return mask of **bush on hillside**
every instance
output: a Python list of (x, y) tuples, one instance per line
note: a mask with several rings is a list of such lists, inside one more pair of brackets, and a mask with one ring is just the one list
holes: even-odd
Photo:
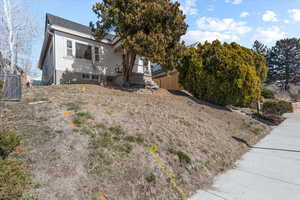
[(19, 145), (21, 138), (20, 134), (14, 131), (0, 131), (0, 155), (3, 159), (7, 157), (10, 153), (14, 151), (17, 146)]
[(293, 108), (292, 103), (286, 101), (280, 100), (278, 101), (268, 101), (263, 104), (263, 113), (266, 114), (281, 115), (285, 113), (288, 113), (293, 112)]
[(264, 87), (263, 87), (261, 95), (265, 98), (268, 99), (274, 99), (275, 97), (275, 95), (273, 91), (268, 89)]
[(255, 100), (259, 99), (261, 94), (261, 83), (266, 78), (267, 70), (264, 57), (251, 50), (241, 46), (236, 43), (226, 44), (228, 43), (221, 44), (218, 40), (211, 43), (200, 44), (195, 48), (189, 48), (185, 56), (178, 63), (177, 69), (180, 73), (179, 79), (184, 88), (198, 98), (215, 104), (224, 105), (240, 105), (244, 106), (249, 105)]
[(21, 198), (24, 191), (26, 184), (30, 182), (29, 181), (26, 170), (25, 169), (19, 161), (12, 160), (6, 159), (4, 160), (0, 158), (0, 199), (3, 200), (10, 200), (17, 199)]

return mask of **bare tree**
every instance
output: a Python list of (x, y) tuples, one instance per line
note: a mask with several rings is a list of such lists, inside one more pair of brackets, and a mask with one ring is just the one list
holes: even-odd
[(15, 0), (1, 0), (0, 9), (0, 52), (2, 52), (3, 57), (9, 61), (4, 67), (7, 73), (17, 73), (17, 65), (23, 68), (23, 70), (29, 72), (31, 63), (32, 55), (31, 57), (32, 51), (33, 39), (37, 33), (37, 27), (34, 22), (33, 18), (27, 13), (24, 5), (21, 1)]

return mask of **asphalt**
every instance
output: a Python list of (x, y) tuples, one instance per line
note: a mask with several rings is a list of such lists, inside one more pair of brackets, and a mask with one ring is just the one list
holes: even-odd
[(197, 192), (190, 200), (300, 200), (300, 111), (299, 109), (294, 113), (285, 116), (289, 118), (280, 125), (272, 130), (271, 134), (265, 138), (246, 153), (238, 163), (236, 168), (227, 172), (224, 174), (217, 177), (211, 190), (202, 190)]

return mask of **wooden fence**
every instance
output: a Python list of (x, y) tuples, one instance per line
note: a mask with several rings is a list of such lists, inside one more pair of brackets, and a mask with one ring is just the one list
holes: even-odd
[(165, 75), (157, 77), (154, 77), (153, 79), (160, 88), (163, 88), (169, 90), (181, 90), (184, 88), (180, 85), (179, 80), (179, 74), (178, 72), (174, 72), (168, 75)]

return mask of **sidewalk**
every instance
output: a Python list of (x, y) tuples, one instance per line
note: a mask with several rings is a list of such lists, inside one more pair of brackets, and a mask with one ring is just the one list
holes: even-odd
[(197, 194), (192, 197), (191, 200), (295, 200), (300, 199), (300, 110), (298, 109), (295, 113), (287, 115), (288, 119), (272, 131), (270, 135), (269, 135), (243, 156), (241, 161), (238, 162), (236, 169), (231, 170), (224, 174), (216, 178), (213, 189), (206, 191), (198, 191)]

